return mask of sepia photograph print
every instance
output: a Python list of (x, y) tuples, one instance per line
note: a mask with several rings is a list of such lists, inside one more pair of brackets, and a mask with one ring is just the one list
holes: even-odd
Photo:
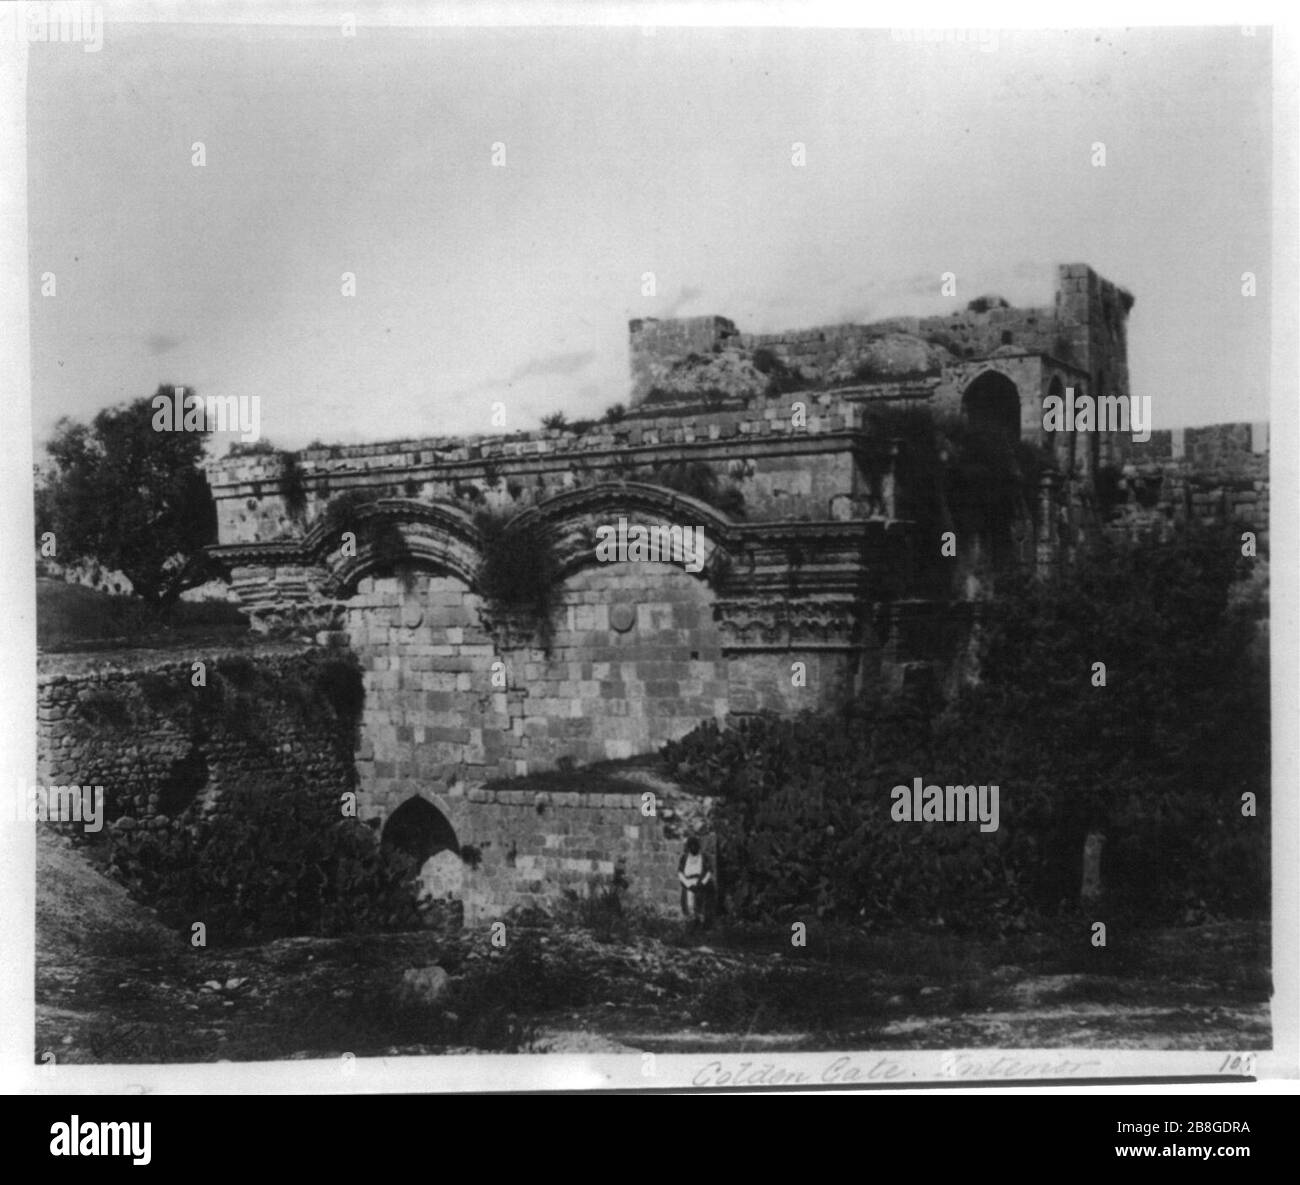
[(1294, 41), (1271, 25), (899, 27), (839, 7), (765, 21), (726, 5), (597, 5), (581, 15), (461, 5), (15, 3), (0, 12), (6, 94), (3, 229), (17, 295), (4, 314), (11, 397), (4, 773), (8, 1020), (21, 1092), (347, 1092), (884, 1088), (1294, 1078), (1296, 1024), (1273, 945), (1295, 934), (1294, 805), (1273, 796), (1279, 745), (1293, 753), (1295, 690), (1270, 691), (1294, 665), (1270, 637), (1273, 408), (1295, 402), (1294, 227)]

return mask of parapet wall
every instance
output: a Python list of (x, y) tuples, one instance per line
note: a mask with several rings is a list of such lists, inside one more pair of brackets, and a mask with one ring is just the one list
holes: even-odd
[(1203, 427), (1153, 431), (1149, 441), (1133, 444), (1130, 459), (1136, 465), (1173, 461), (1207, 475), (1254, 477), (1267, 476), (1269, 444), (1267, 423), (1222, 423)]
[[(707, 466), (723, 488), (735, 486), (742, 498), (745, 522), (885, 517), (881, 479), (888, 471), (890, 440), (866, 437), (870, 406), (881, 404), (914, 404), (928, 398), (934, 388), (896, 383), (861, 391), (803, 392), (660, 410), (647, 408), (616, 421), (509, 434), (427, 438), (368, 444), (308, 448), (298, 453), (236, 452), (208, 465), (208, 477), (217, 505), (221, 546), (271, 543), (303, 536), (332, 498), (354, 489), (376, 496), (524, 510), (562, 494), (602, 483), (654, 480), (655, 470), (684, 462)], [(290, 507), (290, 480), (302, 488), (302, 507), (296, 514)], [(840, 498), (855, 504), (851, 515), (838, 508)], [(800, 418), (793, 413), (796, 402), (806, 409)]]
[(1256, 533), (1257, 550), (1265, 555), (1269, 549), (1270, 482), (1267, 424), (1234, 423), (1153, 432), (1149, 441), (1132, 446), (1120, 485), (1124, 503), (1121, 521), (1130, 533), (1163, 536), (1189, 522), (1237, 522)]
[(613, 793), (453, 786), (440, 802), (459, 835), (472, 837), (473, 860), (435, 858), (426, 869), (425, 882), (429, 895), (463, 902), (466, 922), (499, 915), (509, 909), (552, 904), (571, 894), (580, 899), (619, 884), (631, 899), (657, 912), (669, 914), (679, 911), (678, 863), (686, 835), (698, 834), (709, 845), (705, 833), (712, 800), (685, 793), (650, 776), (640, 787)]

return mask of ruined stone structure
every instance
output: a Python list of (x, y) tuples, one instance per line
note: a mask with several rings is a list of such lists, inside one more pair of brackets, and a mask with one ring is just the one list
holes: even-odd
[[(209, 466), (221, 537), (215, 550), (257, 629), (299, 632), (323, 645), (351, 647), (364, 669), (366, 698), (357, 759), (363, 817), (390, 819), (414, 800), (435, 808), (459, 842), (516, 854), (482, 908), (504, 907), (542, 864), (521, 868), (516, 832), (538, 833), (532, 800), (506, 801), (482, 785), (492, 779), (647, 753), (706, 719), (759, 710), (792, 712), (831, 704), (863, 688), (943, 672), (960, 638), (964, 602), (979, 594), (990, 541), (956, 530), (957, 556), (941, 555), (941, 537), (955, 525), (898, 429), (903, 409), (965, 419), (1035, 447), (1050, 459), (1012, 540), (1014, 561), (1042, 566), (1059, 562), (1098, 520), (1096, 490), (1103, 471), (1131, 476), (1130, 500), (1147, 497), (1136, 467), (1160, 464), (1152, 445), (1134, 461), (1130, 433), (1044, 433), (1043, 400), (1062, 391), (1128, 396), (1125, 324), (1133, 297), (1082, 265), (1066, 265), (1052, 307), (1016, 309), (986, 297), (951, 315), (753, 336), (720, 317), (631, 323), (632, 407), (599, 423), (524, 433), (233, 454)], [(557, 562), (548, 629), (488, 602), (479, 581), (486, 544), (478, 513), (510, 514), (507, 539), (545, 539)], [(622, 519), (631, 526), (700, 528), (700, 562), (600, 562), (596, 531)], [(342, 495), (355, 501), (355, 547), (349, 547), (326, 509)], [(609, 874), (609, 845), (577, 843), (591, 876)], [(607, 823), (594, 817), (574, 833), (590, 839)], [(539, 839), (553, 855), (567, 841)], [(624, 812), (617, 828), (640, 826)]]
[[(103, 840), (111, 832), (184, 827), (229, 809), (227, 790), (250, 785), (306, 788), (336, 809), (358, 788), (350, 722), (307, 695), (338, 661), (338, 651), (281, 645), (262, 649), (254, 664), (244, 653), (204, 653), (208, 684), (202, 689), (191, 686), (191, 660), (157, 653), (74, 673), (42, 673), (38, 679), (38, 786), (102, 788), (103, 814), (89, 840)], [(629, 898), (651, 908), (672, 912), (677, 906), (676, 866), (684, 836), (702, 828), (710, 805), (643, 770), (627, 770), (588, 793), (422, 783), (386, 821), (385, 836), (424, 861), (424, 888), (432, 901), (454, 909), (467, 924), (512, 909), (552, 902), (567, 890), (584, 895), (593, 887), (618, 883)], [(79, 822), (62, 826), (71, 834), (85, 834)], [(653, 795), (654, 813), (646, 811), (646, 794)]]
[(1259, 554), (1269, 553), (1269, 461), (1267, 424), (1237, 424), (1153, 432), (1150, 441), (1133, 444), (1122, 474), (1124, 501), (1118, 519), (1129, 533), (1162, 538), (1187, 523), (1197, 521), (1236, 520), (1256, 533)]
[[(1017, 310), (994, 297), (978, 298), (963, 310), (928, 318), (895, 318), (863, 325), (846, 324), (768, 335), (742, 334), (724, 317), (708, 317), (669, 321), (633, 321), (631, 338), (632, 402), (641, 402), (671, 375), (673, 364), (691, 354), (704, 355), (727, 348), (751, 352), (766, 350), (798, 370), (811, 386), (854, 379), (860, 363), (871, 360), (874, 345), (890, 338), (908, 338), (935, 348), (926, 356), (919, 350), (905, 351), (893, 368), (899, 377), (917, 377), (933, 387), (928, 400), (937, 408), (958, 406), (975, 377), (990, 369), (1016, 382), (1026, 430), (1042, 421), (1028, 415), (1029, 405), (1044, 396), (1056, 376), (1087, 394), (1129, 395), (1126, 324), (1134, 297), (1082, 264), (1060, 266), (1054, 305)], [(871, 368), (887, 377), (891, 366)]]

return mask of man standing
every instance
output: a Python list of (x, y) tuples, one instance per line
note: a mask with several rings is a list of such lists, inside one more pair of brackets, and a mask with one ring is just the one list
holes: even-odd
[(709, 901), (713, 886), (713, 874), (708, 856), (702, 852), (698, 838), (693, 836), (687, 839), (684, 852), (679, 861), (678, 875), (681, 886), (681, 907), (684, 916), (691, 919), (693, 925), (707, 924), (709, 920)]

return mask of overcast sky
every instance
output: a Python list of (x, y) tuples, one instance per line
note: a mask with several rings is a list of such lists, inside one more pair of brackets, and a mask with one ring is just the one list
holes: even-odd
[[(627, 397), (627, 319), (718, 312), (751, 332), (946, 310), (992, 290), (1017, 303), (1050, 302), (1055, 263), (1086, 262), (1135, 293), (1129, 352), (1134, 394), (1151, 395), (1156, 427), (1267, 418), (1270, 222), (1270, 38), (1230, 29), (1000, 33), (993, 53), (974, 43), (917, 44), (892, 40), (887, 30), (360, 30), (109, 24), (100, 53), (69, 45), (32, 45), (29, 55), (29, 212), (34, 435), (43, 442), (59, 415), (87, 418), (100, 408), (178, 382), (208, 394), (261, 395), (263, 436), (283, 446), (489, 430), (493, 402), (505, 402), (508, 429), (531, 428), (549, 411), (588, 417)], [(939, 295), (941, 272), (957, 273), (957, 299)], [(1244, 271), (1259, 273), (1259, 296), (1242, 298)], [(56, 273), (57, 296), (39, 295), (44, 272)], [(806, 145), (806, 166), (791, 165), (792, 143)], [(356, 275), (356, 296), (341, 295), (343, 272)], [(644, 272), (656, 275), (656, 295), (641, 295)], [(1106, 167), (1092, 165), (1096, 141), (1105, 143)], [(203, 142), (206, 165), (192, 165), (193, 143)], [(492, 165), (495, 143), (505, 144), (505, 168)]]

